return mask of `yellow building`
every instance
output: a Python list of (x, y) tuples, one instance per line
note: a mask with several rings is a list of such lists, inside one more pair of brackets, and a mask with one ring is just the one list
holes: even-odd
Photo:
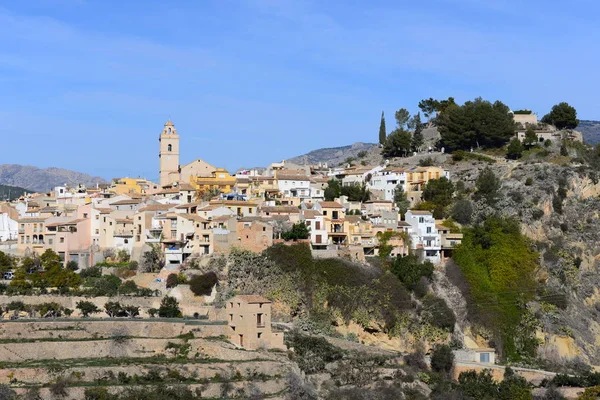
[(147, 190), (152, 188), (157, 185), (142, 178), (132, 178), (126, 177), (124, 178), (114, 179), (112, 182), (109, 190), (117, 194), (117, 195), (126, 194), (137, 193), (141, 194), (146, 193)]
[(217, 168), (209, 177), (191, 176), (190, 181), (191, 185), (195, 188), (197, 192), (208, 192), (212, 190), (218, 190), (222, 193), (230, 193), (235, 185), (236, 184), (236, 180), (235, 176), (231, 176), (228, 171), (222, 168)]

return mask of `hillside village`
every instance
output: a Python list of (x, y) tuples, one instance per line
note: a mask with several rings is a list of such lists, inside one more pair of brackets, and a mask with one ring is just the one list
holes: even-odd
[[(477, 99), (459, 106), (452, 100), (428, 100), (418, 105), (427, 121), (402, 109), (395, 114), (396, 127), (389, 133), (382, 114), (379, 146), (362, 151), (338, 164), (275, 162), (260, 170), (244, 169), (233, 173), (199, 159), (180, 165), (180, 151), (187, 139), (169, 119), (159, 131), (159, 182), (127, 177), (94, 186), (58, 186), (46, 193), (27, 193), (16, 200), (0, 204), (0, 268), (4, 276), (0, 306), (2, 310), (0, 383), (21, 396), (37, 390), (42, 398), (112, 398), (132, 386), (159, 382), (183, 386), (175, 396), (166, 386), (164, 398), (368, 398), (375, 393), (384, 398), (576, 398), (600, 383), (596, 342), (600, 339), (597, 247), (600, 152), (585, 143), (576, 128), (576, 113), (564, 120), (565, 102), (540, 120), (529, 110), (510, 111), (506, 106)], [(64, 360), (59, 373), (46, 360)], [(479, 397), (479, 389), (501, 394)], [(483, 129), (481, 122), (494, 120), (493, 128)], [(113, 359), (97, 366), (96, 359)]]

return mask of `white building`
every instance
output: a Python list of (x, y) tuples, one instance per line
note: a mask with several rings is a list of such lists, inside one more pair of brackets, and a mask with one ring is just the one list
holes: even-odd
[(277, 173), (276, 175), (279, 192), (286, 198), (292, 197), (296, 197), (301, 199), (310, 198), (311, 196), (310, 178), (311, 177), (297, 174), (291, 174)]
[(396, 188), (400, 184), (403, 188), (404, 192), (408, 192), (406, 170), (398, 168), (389, 167), (376, 172), (372, 176), (370, 182), (367, 183), (367, 186), (371, 191), (380, 193), (382, 200), (393, 201)]
[(441, 262), (441, 237), (437, 228), (434, 217), (430, 212), (426, 211), (409, 210), (405, 215), (405, 220), (410, 226), (409, 230), (410, 236), (411, 248), (415, 250), (422, 250), (424, 259), (436, 264)]
[(314, 249), (321, 249), (326, 248), (329, 240), (325, 224), (324, 218), (322, 213), (316, 210), (310, 210), (302, 209), (302, 218), (305, 222), (308, 229), (310, 233), (310, 240), (311, 244)]
[(7, 212), (0, 212), (0, 242), (12, 240), (16, 240), (18, 235), (18, 224), (16, 220), (10, 217)]

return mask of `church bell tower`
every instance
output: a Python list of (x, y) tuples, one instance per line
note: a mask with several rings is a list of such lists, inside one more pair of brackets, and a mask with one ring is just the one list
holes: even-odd
[(160, 180), (159, 185), (164, 186), (170, 184), (179, 180), (179, 137), (173, 123), (169, 120), (165, 124), (163, 130), (160, 135), (159, 139), (160, 147), (159, 145)]

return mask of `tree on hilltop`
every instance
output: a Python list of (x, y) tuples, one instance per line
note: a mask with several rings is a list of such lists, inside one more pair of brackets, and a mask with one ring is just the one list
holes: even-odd
[(543, 117), (541, 121), (545, 123), (551, 124), (560, 129), (573, 129), (577, 127), (580, 121), (577, 118), (577, 114), (576, 109), (565, 102), (562, 102), (558, 104), (553, 106), (550, 112)]

